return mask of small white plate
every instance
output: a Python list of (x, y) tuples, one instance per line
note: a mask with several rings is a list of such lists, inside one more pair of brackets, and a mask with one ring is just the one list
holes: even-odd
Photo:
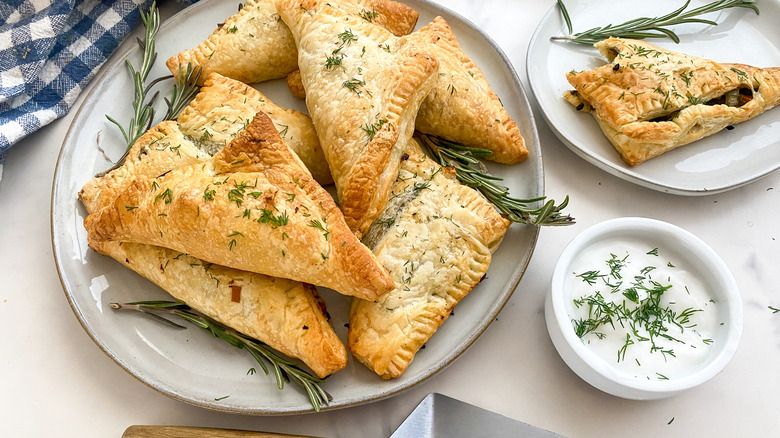
[[(171, 298), (158, 287), (112, 260), (88, 249), (83, 222), (86, 213), (76, 197), (79, 189), (97, 173), (111, 166), (106, 157), (116, 160), (125, 151), (119, 131), (104, 118), (107, 113), (122, 122), (129, 121), (133, 89), (123, 61), (129, 58), (137, 65), (141, 54), (136, 48), (118, 57), (97, 83), (75, 117), (61, 150), (54, 179), (52, 202), (52, 235), (56, 265), (68, 300), (85, 330), (105, 353), (131, 374), (151, 387), (173, 398), (212, 409), (251, 414), (293, 414), (313, 411), (306, 396), (292, 383), (282, 391), (277, 390), (273, 379), (262, 374), (248, 376), (247, 371), (257, 365), (245, 351), (236, 349), (195, 327), (177, 331), (141, 315), (112, 312), (108, 303)], [(457, 308), (400, 378), (385, 381), (352, 358), (345, 369), (328, 378), (322, 387), (334, 397), (332, 402), (325, 410), (361, 404), (392, 396), (425, 380), (446, 367), (470, 346), (495, 318), (512, 293), (529, 263), (539, 232), (537, 227), (512, 225), (495, 255), (488, 275)], [(452, 27), (463, 48), (483, 70), (495, 91), (518, 124), (530, 151), (530, 158), (516, 166), (489, 165), (490, 172), (502, 177), (514, 196), (528, 198), (541, 196), (544, 188), (540, 147), (530, 106), (516, 73), (505, 55), (483, 32), (460, 16), (424, 0), (408, 0), (408, 4), (420, 13), (419, 26), (425, 25), (437, 15), (443, 16)], [(238, 2), (203, 0), (164, 22), (156, 40), (159, 59), (149, 78), (167, 75), (163, 60), (184, 49), (193, 47), (209, 35), (218, 22), (235, 13)], [(337, 334), (345, 341), (350, 298), (322, 289)], [(278, 104), (305, 111), (304, 102), (292, 98), (283, 80), (259, 84), (258, 88)]]
[[(550, 37), (569, 34), (557, 4), (555, 4), (540, 22), (529, 45), (526, 64), (531, 89), (548, 124), (562, 142), (583, 159), (617, 177), (655, 190), (681, 195), (705, 195), (729, 190), (759, 179), (780, 167), (780, 109), (773, 109), (747, 122), (664, 154), (632, 168), (624, 163), (600, 129), (591, 115), (578, 112), (561, 97), (571, 87), (564, 76), (567, 71), (592, 69), (606, 62), (594, 48), (577, 44), (550, 41)], [(721, 24), (717, 26), (689, 24), (673, 28), (682, 39), (679, 45), (668, 39), (647, 40), (663, 48), (724, 62), (734, 62), (763, 67), (780, 66), (780, 1), (759, 1), (760, 16), (748, 9), (729, 9), (704, 16)], [(618, 2), (602, 0), (565, 0), (575, 32), (609, 24), (615, 25), (637, 17), (657, 17), (679, 8), (681, 2), (676, 0), (622, 0)], [(707, 2), (693, 0), (689, 10)]]

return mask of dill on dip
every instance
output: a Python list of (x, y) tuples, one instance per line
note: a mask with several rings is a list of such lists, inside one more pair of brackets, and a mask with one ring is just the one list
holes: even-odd
[(571, 296), (570, 318), (575, 332), (585, 345), (616, 369), (642, 379), (655, 380), (667, 380), (704, 361), (714, 341), (710, 338), (716, 329), (716, 303), (708, 294), (702, 282), (685, 267), (685, 260), (673, 260), (660, 248), (645, 248), (643, 244), (612, 240), (593, 247), (573, 267), (573, 271), (567, 280)]

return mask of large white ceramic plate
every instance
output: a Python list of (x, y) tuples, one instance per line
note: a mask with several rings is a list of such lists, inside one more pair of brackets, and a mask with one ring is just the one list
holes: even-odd
[[(549, 37), (567, 35), (567, 27), (556, 4), (543, 18), (532, 37), (527, 54), (527, 72), (532, 91), (549, 126), (568, 147), (582, 158), (613, 175), (655, 190), (682, 195), (703, 195), (721, 192), (752, 182), (780, 167), (780, 109), (771, 110), (752, 120), (662, 155), (633, 168), (625, 164), (601, 131), (592, 116), (577, 112), (561, 96), (570, 86), (564, 77), (567, 71), (591, 69), (604, 64), (604, 60), (594, 48), (569, 43), (551, 42)], [(675, 27), (681, 39), (680, 45), (668, 39), (658, 39), (651, 42), (665, 48), (724, 62), (735, 62), (762, 67), (780, 66), (780, 1), (764, 0), (758, 3), (762, 14), (758, 15), (747, 9), (733, 9), (709, 14), (705, 17), (721, 23), (717, 26), (687, 25)], [(564, 0), (576, 33), (593, 27), (619, 23), (642, 16), (654, 17), (668, 13), (680, 7), (683, 0), (623, 0), (619, 1), (597, 0)], [(690, 8), (697, 7), (710, 1), (692, 0)]]
[[(122, 121), (129, 120), (132, 88), (123, 63), (127, 57), (137, 63), (140, 54), (135, 50), (115, 58), (114, 63), (99, 80), (77, 114), (62, 147), (54, 179), (52, 206), (52, 235), (55, 258), (64, 290), (76, 315), (86, 331), (101, 349), (127, 371), (149, 386), (173, 398), (212, 409), (253, 414), (291, 414), (311, 411), (308, 398), (291, 383), (282, 391), (277, 390), (273, 379), (262, 374), (246, 375), (249, 369), (258, 366), (245, 351), (236, 349), (194, 327), (182, 331), (173, 329), (138, 314), (118, 313), (110, 310), (108, 303), (155, 299), (171, 299), (162, 290), (114, 261), (88, 249), (83, 222), (85, 211), (76, 198), (78, 191), (95, 173), (110, 167), (106, 157), (116, 160), (124, 150), (119, 133), (104, 117), (107, 113)], [(326, 409), (340, 408), (386, 398), (418, 384), (444, 368), (472, 344), (496, 316), (511, 295), (530, 260), (538, 235), (538, 228), (514, 224), (494, 258), (486, 279), (466, 298), (416, 358), (401, 378), (384, 381), (354, 360), (343, 370), (330, 377), (322, 386), (334, 397)], [(459, 16), (425, 1), (411, 0), (407, 3), (420, 12), (420, 25), (427, 23), (436, 15), (443, 15), (452, 26), (464, 49), (481, 66), (496, 92), (518, 124), (530, 150), (530, 159), (516, 167), (491, 165), (491, 171), (503, 177), (514, 195), (529, 198), (543, 194), (543, 178), (539, 144), (530, 107), (516, 73), (506, 57), (486, 35)], [(161, 60), (201, 42), (221, 20), (236, 12), (237, 2), (206, 0), (181, 12), (164, 23), (158, 37), (157, 49)], [(345, 340), (349, 299), (327, 290), (321, 290), (338, 336)], [(280, 105), (306, 110), (303, 103), (292, 98), (282, 80), (257, 85), (259, 89)], [(168, 74), (159, 60), (150, 78)]]

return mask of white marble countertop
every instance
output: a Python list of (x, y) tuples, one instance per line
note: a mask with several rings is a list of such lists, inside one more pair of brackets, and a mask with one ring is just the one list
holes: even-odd
[[(438, 392), (569, 437), (668, 436), (772, 436), (780, 430), (780, 371), (780, 316), (767, 307), (780, 305), (780, 270), (776, 265), (780, 257), (780, 172), (723, 194), (700, 197), (684, 197), (665, 194), (622, 181), (589, 164), (570, 151), (552, 134), (535, 107), (544, 160), (547, 195), (555, 199), (571, 196), (569, 211), (578, 219), (575, 226), (542, 230), (530, 265), (510, 301), (485, 333), (451, 366), (425, 382), (393, 398), (363, 406), (303, 416), (255, 417), (223, 413), (190, 406), (156, 392), (122, 370), (89, 339), (71, 310), (62, 289), (52, 257), (50, 218), (51, 183), (59, 150), (75, 111), (20, 142), (7, 153), (0, 193), (0, 369), (0, 428), (3, 436), (118, 437), (132, 424), (166, 424), (232, 428), (335, 437), (388, 437), (427, 393)], [(741, 346), (725, 371), (703, 385), (672, 398), (648, 402), (623, 400), (600, 392), (577, 377), (560, 358), (547, 335), (542, 308), (553, 266), (566, 244), (582, 230), (600, 221), (622, 216), (643, 216), (667, 221), (687, 229), (706, 241), (729, 265), (742, 293), (745, 321)], [(527, 46), (536, 24), (555, 2), (509, 0), (482, 2), (471, 0), (437, 0), (481, 26), (509, 56), (528, 91), (525, 63)], [(162, 10), (169, 16), (180, 7), (171, 1)]]

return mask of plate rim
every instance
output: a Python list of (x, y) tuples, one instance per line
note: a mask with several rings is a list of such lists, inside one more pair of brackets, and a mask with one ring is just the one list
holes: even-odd
[[(57, 228), (56, 219), (61, 212), (56, 202), (64, 196), (59, 189), (64, 169), (63, 158), (79, 127), (85, 123), (81, 113), (87, 113), (94, 105), (94, 100), (106, 78), (123, 67), (125, 61), (138, 49), (132, 45), (117, 55), (110, 65), (93, 79), (94, 83), (85, 95), (68, 128), (57, 157), (52, 183), (52, 194), (50, 202), (50, 228), (53, 256), (59, 280), (70, 307), (82, 328), (97, 346), (123, 370), (148, 387), (173, 399), (187, 404), (222, 412), (250, 415), (274, 416), (279, 415), (295, 415), (315, 412), (304, 398), (299, 409), (248, 408), (243, 409), (212, 403), (192, 397), (188, 398), (155, 384), (155, 379), (142, 376), (106, 345), (89, 325), (86, 317), (74, 300), (72, 286), (64, 270), (60, 245), (56, 238)], [(465, 340), (446, 356), (436, 359), (432, 370), (427, 370), (415, 378), (386, 390), (378, 390), (369, 395), (353, 398), (339, 403), (335, 400), (321, 407), (320, 412), (352, 407), (386, 399), (406, 391), (443, 371), (467, 350), (487, 329), (509, 300), (526, 271), (536, 247), (540, 231), (538, 226), (516, 224), (531, 230), (529, 245), (522, 254), (513, 254), (511, 259), (520, 261), (513, 269), (502, 289), (502, 294), (488, 307), (488, 311)], [(530, 131), (523, 136), (532, 152), (537, 156), (532, 163), (538, 177), (533, 185), (536, 192), (530, 196), (544, 196), (545, 190), (544, 167), (537, 127), (528, 94), (520, 79), (514, 66), (505, 53), (491, 37), (475, 24), (460, 14), (442, 5), (429, 0), (411, 0), (410, 3), (417, 3), (435, 11), (437, 15), (453, 17), (487, 42), (502, 60), (512, 83), (520, 96), (519, 106), (524, 108), (527, 113), (526, 123)], [(203, 0), (179, 11), (162, 22), (159, 30), (175, 26), (193, 13), (209, 8), (220, 0)]]
[[(541, 35), (543, 29), (558, 11), (558, 4), (554, 3), (544, 15), (537, 25), (530, 39), (526, 55), (525, 66), (530, 89), (534, 96), (543, 118), (548, 126), (555, 135), (564, 145), (578, 156), (596, 167), (616, 177), (644, 187), (665, 193), (684, 196), (705, 196), (717, 194), (732, 190), (752, 183), (763, 178), (780, 169), (780, 162), (762, 171), (730, 184), (726, 183), (710, 187), (692, 188), (684, 187), (678, 184), (668, 183), (637, 173), (633, 169), (620, 167), (613, 163), (609, 162), (590, 152), (590, 149), (579, 146), (555, 126), (550, 119), (547, 106), (538, 98), (541, 85), (538, 78), (532, 74), (532, 51), (544, 39)], [(598, 0), (569, 0), (581, 3), (593, 3)], [(780, 6), (780, 1), (769, 2), (776, 7)]]

